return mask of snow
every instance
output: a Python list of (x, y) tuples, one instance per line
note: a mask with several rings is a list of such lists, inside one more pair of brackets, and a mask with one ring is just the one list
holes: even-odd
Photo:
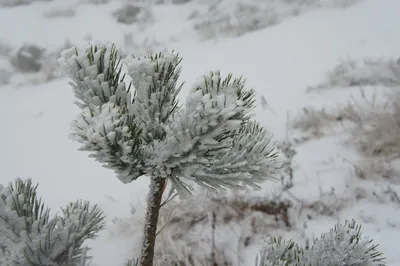
[[(94, 5), (68, 1), (68, 7), (75, 6), (76, 16), (48, 19), (42, 14), (52, 8), (65, 8), (65, 1), (53, 0), (10, 8), (0, 7), (0, 42), (6, 42), (17, 48), (25, 42), (38, 44), (50, 50), (58, 49), (67, 37), (76, 46), (87, 44), (86, 36), (89, 32), (94, 41), (113, 41), (119, 46), (124, 45), (124, 34), (133, 32), (134, 39), (140, 46), (148, 40), (155, 40), (153, 50), (157, 52), (174, 49), (183, 57), (181, 79), (186, 83), (179, 97), (183, 103), (190, 87), (200, 75), (217, 70), (224, 76), (231, 72), (236, 76), (243, 75), (247, 80), (248, 86), (256, 89), (258, 99), (264, 96), (273, 112), (262, 109), (261, 101), (257, 101), (256, 118), (272, 132), (276, 140), (284, 140), (287, 135), (287, 112), (291, 116), (297, 115), (304, 106), (325, 107), (346, 103), (351, 96), (359, 98), (359, 90), (350, 88), (338, 89), (316, 93), (307, 93), (307, 88), (323, 82), (327, 74), (345, 58), (355, 60), (369, 58), (393, 59), (400, 55), (400, 33), (398, 12), (400, 5), (399, 0), (366, 0), (345, 9), (318, 9), (287, 19), (273, 26), (236, 37), (230, 37), (200, 41), (187, 16), (197, 8), (198, 4), (172, 5), (159, 5), (151, 8), (154, 15), (154, 23), (141, 30), (139, 26), (129, 26), (117, 23), (112, 14), (122, 2), (115, 0), (103, 5)], [(0, 184), (5, 185), (17, 177), (31, 178), (40, 183), (38, 191), (47, 205), (55, 212), (70, 202), (80, 198), (99, 204), (107, 216), (108, 228), (101, 232), (99, 239), (88, 242), (92, 249), (88, 253), (94, 256), (91, 266), (122, 265), (125, 259), (131, 258), (141, 242), (137, 235), (122, 235), (110, 236), (113, 217), (128, 217), (132, 205), (140, 209), (148, 191), (149, 180), (143, 177), (128, 184), (121, 183), (112, 171), (101, 167), (99, 163), (88, 157), (88, 153), (77, 151), (81, 144), (69, 140), (70, 122), (78, 116), (79, 110), (73, 103), (76, 98), (65, 77), (36, 85), (17, 86), (20, 80), (12, 79), (10, 85), (0, 85), (0, 111), (2, 115), (0, 138)], [(396, 244), (400, 238), (400, 218), (399, 205), (382, 202), (371, 196), (359, 202), (353, 198), (354, 188), (359, 186), (367, 190), (384, 190), (389, 182), (366, 181), (361, 184), (354, 180), (351, 162), (359, 160), (359, 154), (346, 143), (347, 136), (345, 130), (335, 131), (329, 136), (301, 144), (296, 147), (294, 186), (291, 193), (305, 202), (321, 199), (346, 206), (332, 216), (321, 216), (305, 222), (303, 236), (316, 236), (329, 230), (338, 221), (354, 218), (362, 224), (365, 236), (372, 238), (386, 255), (389, 266), (399, 265), (400, 259)], [(245, 251), (247, 265), (253, 265), (257, 249)], [(300, 233), (288, 232), (285, 236), (302, 240)], [(335, 197), (328, 196), (332, 189), (336, 192)], [(1, 60), (0, 70), (8, 65)], [(393, 186), (400, 195), (400, 186)], [(366, 87), (369, 95), (374, 89)], [(142, 224), (136, 225), (141, 231)]]

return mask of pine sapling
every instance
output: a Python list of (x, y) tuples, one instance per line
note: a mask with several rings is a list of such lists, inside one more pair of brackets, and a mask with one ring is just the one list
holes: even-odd
[[(209, 190), (244, 189), (248, 186), (259, 188), (259, 184), (270, 178), (274, 177), (281, 167), (275, 147), (271, 143), (271, 135), (250, 116), (255, 103), (254, 90), (245, 87), (245, 81), (241, 78), (234, 79), (231, 74), (223, 79), (219, 72), (211, 72), (199, 78), (191, 87), (185, 103), (179, 105), (177, 97), (184, 84), (178, 82), (181, 71), (181, 58), (178, 54), (167, 52), (149, 55), (143, 58), (132, 58), (127, 61), (127, 73), (123, 73), (121, 58), (114, 44), (102, 46), (90, 46), (82, 50), (72, 48), (64, 51), (59, 61), (64, 71), (72, 80), (71, 85), (77, 99), (77, 104), (82, 110), (81, 114), (72, 124), (72, 138), (82, 144), (81, 150), (89, 151), (91, 156), (108, 168), (113, 169), (117, 177), (124, 183), (129, 183), (141, 176), (145, 175), (151, 179), (147, 207), (143, 243), (140, 261), (141, 265), (149, 266), (153, 265), (154, 250), (158, 218), (162, 197), (167, 181), (172, 184), (170, 193), (176, 193), (182, 198), (190, 195), (196, 185)], [(130, 77), (131, 82), (126, 81), (125, 77)]]

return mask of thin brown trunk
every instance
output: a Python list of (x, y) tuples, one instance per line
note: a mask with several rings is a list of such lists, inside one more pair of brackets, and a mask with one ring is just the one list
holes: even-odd
[(161, 205), (162, 196), (164, 189), (166, 179), (161, 177), (155, 177), (157, 178), (152, 178), (148, 198), (144, 231), (144, 236), (141, 253), (141, 266), (153, 266), (154, 253), (156, 236), (157, 231), (157, 227), (159, 212)]

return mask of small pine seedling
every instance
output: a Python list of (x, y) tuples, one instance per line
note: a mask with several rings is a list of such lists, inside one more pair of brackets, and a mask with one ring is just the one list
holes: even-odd
[[(222, 78), (219, 72), (211, 72), (199, 78), (191, 87), (185, 103), (179, 104), (177, 97), (183, 86), (178, 80), (181, 72), (180, 64), (182, 59), (178, 54), (166, 52), (149, 55), (143, 58), (133, 58), (127, 62), (127, 73), (123, 73), (121, 58), (114, 44), (103, 46), (90, 46), (83, 50), (72, 48), (64, 51), (59, 61), (64, 71), (72, 80), (71, 85), (82, 113), (72, 124), (72, 138), (82, 144), (81, 150), (92, 152), (91, 156), (108, 168), (113, 169), (119, 179), (124, 183), (129, 183), (141, 176), (145, 175), (151, 179), (140, 264), (147, 266), (153, 265), (154, 249), (159, 211), (162, 197), (167, 180), (173, 185), (170, 193), (178, 193), (180, 197), (189, 196), (195, 185), (211, 190), (240, 189), (248, 187), (258, 188), (260, 183), (275, 176), (281, 168), (276, 149), (271, 143), (271, 135), (258, 123), (250, 118), (254, 105), (254, 90), (246, 88), (243, 78), (234, 79), (232, 75)], [(130, 83), (126, 82), (127, 76), (131, 79)]]

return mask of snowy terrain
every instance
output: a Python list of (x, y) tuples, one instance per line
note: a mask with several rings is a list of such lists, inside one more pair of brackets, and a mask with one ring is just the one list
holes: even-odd
[[(127, 1), (114, 0), (104, 4), (95, 4), (81, 0), (67, 1), (59, 0), (34, 2), (28, 5), (9, 7), (2, 6), (6, 1), (0, 0), (0, 110), (3, 114), (0, 133), (0, 184), (6, 184), (17, 177), (31, 178), (40, 184), (38, 190), (44, 201), (54, 212), (71, 201), (80, 198), (99, 204), (108, 217), (108, 225), (99, 238), (89, 243), (94, 266), (123, 265), (124, 261), (136, 255), (140, 241), (141, 217), (130, 220), (133, 207), (137, 210), (136, 217), (142, 213), (149, 181), (142, 178), (128, 185), (122, 184), (111, 171), (103, 168), (85, 153), (77, 151), (79, 145), (68, 138), (70, 121), (76, 118), (79, 110), (73, 103), (74, 97), (67, 78), (61, 78), (55, 64), (56, 57), (67, 39), (72, 45), (85, 45), (89, 39), (93, 42), (114, 41), (123, 51), (141, 55), (148, 52), (158, 52), (165, 48), (177, 50), (183, 58), (182, 80), (190, 84), (199, 76), (210, 70), (220, 70), (224, 75), (230, 72), (247, 78), (248, 85), (256, 89), (258, 98), (256, 118), (273, 132), (276, 141), (288, 140), (297, 144), (293, 147), (297, 153), (293, 159), (293, 185), (289, 194), (304, 205), (320, 202), (321, 206), (308, 215), (291, 214), (292, 229), (278, 231), (285, 236), (299, 240), (327, 231), (338, 221), (354, 218), (363, 225), (364, 234), (375, 240), (387, 257), (387, 265), (400, 265), (400, 256), (397, 245), (400, 238), (400, 199), (395, 197), (400, 194), (400, 169), (396, 169), (396, 161), (391, 161), (391, 169), (384, 169), (375, 173), (368, 170), (368, 178), (361, 180), (355, 166), (362, 155), (349, 140), (351, 124), (326, 125), (321, 134), (288, 126), (288, 122), (302, 114), (304, 108), (317, 108), (333, 109), (345, 105), (352, 99), (362, 104), (366, 98), (371, 99), (376, 92), (378, 105), (383, 105), (386, 93), (395, 86), (385, 86), (380, 83), (362, 87), (363, 97), (359, 87), (345, 84), (309, 88), (325, 82), (328, 74), (344, 59), (363, 60), (368, 59), (397, 60), (400, 54), (400, 1), (394, 0), (336, 1), (344, 4), (335, 6), (326, 0), (305, 2), (301, 6), (291, 7), (291, 1), (271, 1), (269, 12), (273, 10), (275, 19), (273, 25), (264, 22), (244, 33), (242, 28), (232, 31), (238, 21), (229, 26), (229, 34), (225, 26), (214, 25), (218, 30), (204, 36), (204, 26), (200, 32), (199, 25), (207, 19), (207, 8), (213, 8), (216, 17), (225, 7), (213, 7), (212, 1), (177, 1), (185, 4), (143, 2), (138, 4), (142, 8), (143, 16), (131, 24), (118, 23), (113, 13)], [(10, 56), (24, 43), (34, 44), (46, 49), (48, 68), (36, 73), (23, 73), (10, 63)], [(243, 265), (253, 265), (258, 245), (242, 251)], [(270, 193), (277, 185), (269, 181), (258, 195)], [(122, 218), (129, 228), (124, 230), (115, 226), (114, 217)], [(265, 9), (261, 2), (242, 0), (247, 4)], [(221, 239), (232, 239), (232, 233), (225, 229)], [(239, 16), (260, 12), (250, 8)], [(391, 172), (391, 178), (381, 177), (384, 170)], [(370, 75), (362, 69), (353, 75)], [(187, 95), (184, 89), (180, 97)]]

